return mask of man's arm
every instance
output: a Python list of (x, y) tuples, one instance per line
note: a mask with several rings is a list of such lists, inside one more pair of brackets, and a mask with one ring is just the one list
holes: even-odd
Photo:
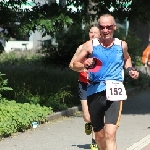
[(145, 60), (145, 67), (147, 68), (148, 59), (150, 52), (147, 52)]
[(92, 52), (92, 41), (90, 40), (91, 41), (87, 41), (87, 42), (83, 44), (82, 50), (80, 52), (78, 56), (73, 63), (73, 70), (75, 70), (79, 72), (84, 71), (86, 68), (87, 67), (91, 65), (92, 65), (93, 61), (93, 58), (90, 58), (86, 59), (88, 54), (91, 54)]
[(132, 61), (130, 56), (128, 52), (128, 47), (126, 42), (124, 41), (122, 41), (122, 45), (124, 56), (125, 62), (124, 66), (126, 70), (127, 70), (129, 74), (132, 78), (137, 79), (139, 76), (139, 72), (135, 70), (132, 66)]
[(124, 41), (122, 41), (122, 45), (124, 56), (125, 63), (124, 66), (126, 70), (128, 67), (132, 67), (132, 63), (131, 58), (128, 52), (128, 47), (126, 42)]
[(74, 70), (75, 72), (76, 70), (73, 69), (73, 63), (76, 59), (80, 53), (82, 49), (82, 45), (80, 45), (77, 49), (74, 55), (71, 60), (69, 65), (70, 69)]

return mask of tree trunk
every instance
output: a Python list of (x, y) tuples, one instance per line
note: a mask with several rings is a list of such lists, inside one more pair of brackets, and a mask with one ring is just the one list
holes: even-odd
[(56, 3), (56, 0), (48, 0), (48, 4), (51, 5), (52, 3)]
[(66, 5), (66, 0), (59, 0), (59, 5), (63, 6), (64, 8)]
[(93, 24), (97, 24), (98, 22), (98, 17), (100, 16), (97, 15), (99, 11), (100, 11), (98, 6), (99, 4), (99, 2), (93, 2), (93, 0), (89, 0), (88, 6), (87, 9), (87, 13), (90, 18), (90, 24), (92, 25)]

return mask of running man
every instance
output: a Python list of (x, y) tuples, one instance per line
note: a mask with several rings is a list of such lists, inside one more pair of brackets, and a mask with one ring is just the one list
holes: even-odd
[[(96, 142), (101, 150), (117, 150), (116, 138), (116, 134), (119, 124), (121, 115), (122, 107), (122, 101), (127, 99), (126, 92), (123, 83), (123, 76), (122, 72), (124, 67), (133, 79), (137, 79), (139, 76), (139, 72), (135, 70), (132, 66), (131, 59), (128, 50), (127, 43), (116, 38), (113, 38), (114, 31), (116, 30), (116, 24), (115, 20), (113, 16), (109, 14), (105, 14), (99, 17), (99, 25), (101, 37), (97, 39), (90, 40), (84, 43), (82, 49), (80, 53), (76, 59), (73, 64), (73, 69), (79, 72), (87, 68), (88, 72), (89, 83), (87, 87), (87, 100), (91, 121), (93, 129), (95, 133)], [(90, 54), (92, 58), (85, 59)]]
[[(91, 148), (91, 150), (98, 150), (97, 144), (96, 144), (95, 140), (95, 136), (94, 131), (92, 131), (92, 128), (90, 117), (87, 104), (87, 82), (88, 84), (87, 75), (87, 70), (85, 69), (84, 71), (80, 72), (79, 77), (79, 95), (81, 102), (83, 114), (84, 120), (86, 122), (85, 127), (85, 133), (88, 135), (90, 135), (91, 133), (92, 132), (92, 143), (90, 146)], [(100, 38), (100, 34), (99, 27), (98, 25), (92, 25), (89, 32), (89, 39), (91, 40), (95, 38)], [(73, 69), (73, 63), (74, 61), (78, 56), (82, 49), (82, 45), (81, 45), (77, 48), (76, 52), (73, 57), (69, 65), (70, 68)]]

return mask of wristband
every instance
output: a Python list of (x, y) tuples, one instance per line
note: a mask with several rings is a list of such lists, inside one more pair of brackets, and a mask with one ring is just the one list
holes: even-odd
[(132, 67), (128, 67), (126, 70), (129, 74), (129, 71), (136, 71), (136, 68)]

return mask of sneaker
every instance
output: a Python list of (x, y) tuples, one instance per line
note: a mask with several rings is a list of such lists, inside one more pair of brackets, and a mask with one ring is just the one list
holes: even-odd
[(89, 135), (92, 133), (92, 127), (91, 123), (86, 123), (85, 126), (85, 132), (88, 136)]
[(91, 150), (98, 150), (98, 145), (96, 144), (90, 144), (90, 146)]

